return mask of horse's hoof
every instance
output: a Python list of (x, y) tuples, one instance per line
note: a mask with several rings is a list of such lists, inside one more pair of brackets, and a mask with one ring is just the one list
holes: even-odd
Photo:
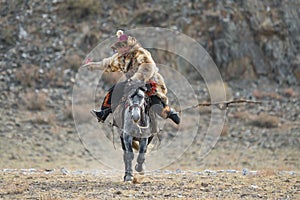
[(139, 172), (140, 175), (144, 175), (145, 168), (145, 164), (141, 164), (140, 166), (140, 164), (136, 164), (135, 166), (135, 170), (138, 172)]
[(124, 182), (129, 182), (129, 183), (133, 181), (133, 176), (131, 175), (125, 175), (124, 178)]

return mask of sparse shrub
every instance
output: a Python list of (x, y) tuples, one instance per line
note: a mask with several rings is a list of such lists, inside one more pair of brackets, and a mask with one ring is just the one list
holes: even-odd
[(77, 120), (75, 121), (79, 123), (83, 123), (90, 122), (92, 119), (93, 121), (93, 116), (91, 115), (90, 110), (91, 109), (90, 105), (86, 104), (87, 105), (76, 105), (73, 107), (74, 113), (74, 119)]
[(51, 125), (55, 124), (56, 118), (55, 114), (47, 114), (49, 113), (42, 114), (40, 113), (36, 115), (32, 121), (33, 123), (42, 124), (46, 124)]
[(15, 26), (5, 26), (5, 28), (2, 28), (1, 33), (2, 37), (2, 41), (7, 44), (10, 45), (15, 45), (17, 40), (16, 35), (11, 33), (17, 32), (16, 31), (17, 27)]
[(280, 119), (278, 117), (269, 115), (268, 113), (261, 113), (257, 116), (251, 118), (249, 123), (251, 124), (251, 125), (263, 128), (274, 128), (279, 126)]
[(80, 56), (76, 54), (74, 54), (66, 56), (66, 65), (65, 63), (64, 68), (67, 68), (72, 69), (72, 70), (77, 72), (80, 66), (81, 66), (81, 62), (82, 60)]
[(284, 90), (283, 93), (286, 97), (291, 97), (296, 96), (296, 93), (293, 88), (288, 88)]
[(224, 125), (221, 133), (220, 136), (223, 137), (228, 136), (229, 128), (229, 127), (225, 125), (225, 127)]
[(33, 65), (23, 65), (22, 67), (18, 69), (15, 73), (15, 79), (25, 88), (29, 87), (32, 88), (42, 88), (46, 86), (54, 86), (61, 87), (65, 85), (65, 81), (63, 80), (63, 76), (62, 69), (60, 68), (55, 67), (55, 66), (50, 69), (46, 70), (42, 70), (40, 73), (40, 67)]
[(64, 3), (60, 8), (63, 15), (72, 19), (79, 19), (86, 18), (90, 16), (95, 15), (100, 13), (102, 9), (101, 8), (101, 1), (95, 0), (68, 0), (64, 2)]
[(23, 100), (27, 109), (32, 110), (44, 110), (46, 107), (47, 102), (48, 98), (48, 95), (46, 93), (42, 92), (37, 92), (32, 91), (28, 92), (24, 95)]
[(49, 70), (45, 72), (43, 76), (44, 84), (47, 84), (48, 86), (61, 87), (65, 86), (65, 81), (63, 77), (63, 73), (61, 68), (58, 68), (54, 67)]
[(70, 105), (66, 106), (63, 110), (63, 112), (65, 119), (71, 119), (72, 121), (73, 118), (72, 107), (73, 106)]
[(39, 67), (34, 65), (23, 65), (21, 68), (16, 71), (15, 76), (16, 80), (20, 82), (22, 86), (27, 87), (35, 87), (36, 83), (36, 79), (37, 81), (39, 77)]

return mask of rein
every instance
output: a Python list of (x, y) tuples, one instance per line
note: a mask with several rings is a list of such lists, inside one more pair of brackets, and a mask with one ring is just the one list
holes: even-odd
[[(136, 124), (139, 129), (146, 129), (149, 128), (149, 124), (148, 122), (147, 126), (140, 126), (137, 122)], [(141, 134), (141, 130), (140, 131)]]
[[(138, 124), (140, 123), (135, 123), (135, 124), (139, 129), (140, 134), (142, 134), (142, 130), (140, 129), (148, 129), (150, 125), (150, 122), (148, 122), (146, 126), (142, 126)], [(129, 112), (131, 112), (133, 108), (137, 108), (136, 107), (140, 109), (141, 110), (143, 110), (142, 106), (136, 103), (130, 106), (129, 107)], [(141, 114), (141, 118), (143, 115), (144, 114)], [(145, 111), (146, 113), (146, 108)]]

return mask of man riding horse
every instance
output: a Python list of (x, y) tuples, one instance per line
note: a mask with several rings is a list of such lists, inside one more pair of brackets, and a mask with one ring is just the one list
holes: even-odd
[[(140, 81), (149, 88), (147, 93), (151, 100), (151, 106), (155, 105), (153, 110), (163, 118), (170, 118), (174, 123), (178, 124), (180, 123), (180, 119), (177, 113), (168, 106), (167, 89), (163, 77), (158, 73), (158, 69), (149, 51), (141, 47), (141, 46), (134, 37), (129, 36), (123, 33), (120, 29), (117, 33), (118, 40), (112, 47), (115, 53), (115, 54), (110, 57), (106, 58), (99, 62), (89, 62), (84, 65), (90, 70), (105, 70), (105, 72), (123, 72), (126, 76), (128, 82), (133, 81)], [(118, 103), (122, 96), (122, 92), (125, 85), (124, 83), (119, 83), (111, 88), (105, 97), (100, 110), (91, 110), (92, 114), (97, 117), (98, 121), (104, 122), (108, 116), (113, 111), (112, 106), (114, 102)], [(113, 93), (118, 95), (114, 95), (112, 103)], [(117, 101), (113, 100), (116, 96)]]

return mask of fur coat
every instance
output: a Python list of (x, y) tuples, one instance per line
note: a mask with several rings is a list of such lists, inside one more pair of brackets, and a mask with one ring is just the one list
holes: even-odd
[[(166, 95), (167, 93), (167, 89), (163, 77), (157, 72), (159, 71), (149, 51), (143, 48), (137, 43), (131, 46), (131, 48), (128, 52), (124, 54), (116, 53), (110, 57), (106, 58), (99, 62), (90, 62), (84, 65), (88, 67), (88, 69), (93, 70), (103, 70), (106, 72), (122, 72), (126, 75), (127, 79), (144, 81), (142, 82), (146, 83), (150, 81), (155, 81), (157, 84), (157, 95), (168, 105), (168, 99)], [(130, 41), (127, 43), (136, 43), (135, 38), (128, 38), (135, 41)]]

